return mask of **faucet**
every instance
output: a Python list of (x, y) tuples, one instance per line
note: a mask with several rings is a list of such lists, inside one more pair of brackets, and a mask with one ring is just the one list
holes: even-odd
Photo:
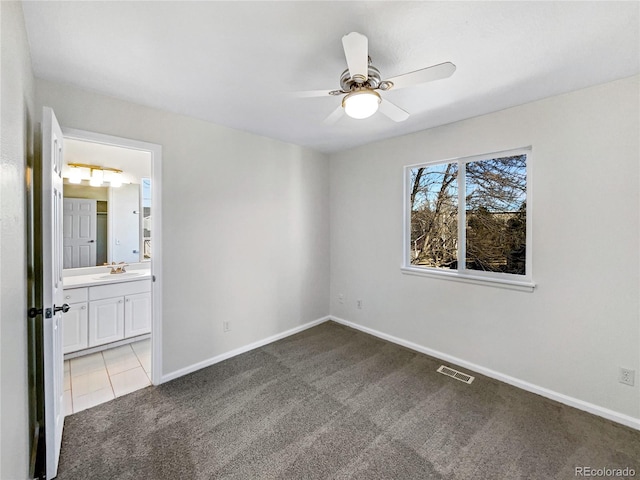
[(112, 264), (105, 263), (104, 265), (109, 267), (110, 269), (110, 274), (117, 274), (126, 273), (125, 267), (129, 265), (124, 262), (120, 262), (117, 264), (113, 261)]

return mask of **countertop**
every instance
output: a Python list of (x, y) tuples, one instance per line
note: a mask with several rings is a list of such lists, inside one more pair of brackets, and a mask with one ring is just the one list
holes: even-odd
[(110, 284), (115, 283), (129, 282), (143, 280), (151, 280), (151, 275), (149, 270), (133, 270), (120, 274), (110, 274), (107, 272), (95, 273), (83, 275), (76, 275), (63, 277), (63, 288), (67, 289)]

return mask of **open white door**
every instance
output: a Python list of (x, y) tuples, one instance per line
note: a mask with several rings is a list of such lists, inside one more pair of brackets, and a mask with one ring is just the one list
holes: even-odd
[(42, 220), (41, 230), (42, 234), (42, 257), (43, 343), (44, 383), (44, 420), (46, 455), (46, 478), (50, 479), (56, 477), (61, 444), (64, 416), (62, 331), (63, 293), (62, 277), (63, 265), (63, 244), (62, 240), (63, 210), (63, 183), (62, 176), (63, 154), (63, 137), (62, 132), (52, 109), (44, 106), (42, 125)]

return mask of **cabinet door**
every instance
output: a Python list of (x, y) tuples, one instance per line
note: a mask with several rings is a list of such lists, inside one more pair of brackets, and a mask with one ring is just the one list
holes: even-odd
[(63, 314), (62, 318), (63, 338), (63, 353), (74, 352), (88, 347), (88, 307), (86, 302), (70, 305), (69, 311)]
[(89, 302), (89, 347), (104, 344), (119, 340), (124, 338), (124, 297), (118, 297), (94, 301)]
[(151, 296), (149, 292), (125, 296), (125, 338), (148, 333), (151, 331)]

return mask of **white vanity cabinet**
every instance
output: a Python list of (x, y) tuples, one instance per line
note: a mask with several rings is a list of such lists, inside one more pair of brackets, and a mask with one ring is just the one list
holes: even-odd
[(91, 347), (108, 343), (120, 340), (124, 338), (124, 299), (120, 297), (100, 300), (90, 302), (89, 313), (89, 346)]
[(125, 337), (131, 337), (151, 332), (151, 296), (150, 292), (146, 292), (125, 296), (125, 310), (124, 333)]
[(88, 347), (88, 288), (77, 288), (64, 291), (65, 303), (69, 303), (70, 309), (62, 317), (63, 339), (63, 353), (68, 353), (84, 349)]
[(65, 290), (65, 300), (70, 306), (70, 310), (63, 315), (63, 352), (67, 353), (115, 342), (123, 339), (145, 334), (151, 332), (151, 280), (136, 281), (119, 282)]

